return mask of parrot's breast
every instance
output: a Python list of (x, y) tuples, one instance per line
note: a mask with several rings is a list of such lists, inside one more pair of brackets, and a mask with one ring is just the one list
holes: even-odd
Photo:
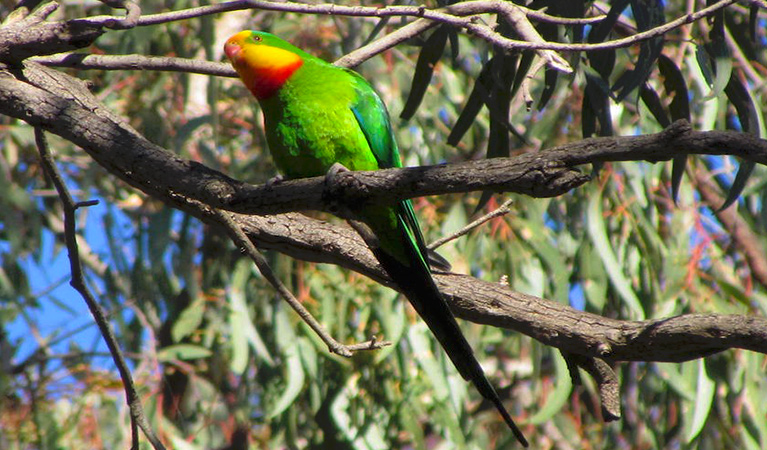
[(281, 173), (290, 178), (298, 178), (324, 175), (336, 161), (351, 170), (378, 170), (378, 164), (363, 132), (351, 108), (354, 102), (356, 93), (350, 80), (345, 80), (346, 72), (331, 66), (318, 68), (331, 71), (314, 70), (310, 64), (306, 64), (287, 81), (276, 95), (261, 102), (264, 115), (267, 140), (274, 161)]

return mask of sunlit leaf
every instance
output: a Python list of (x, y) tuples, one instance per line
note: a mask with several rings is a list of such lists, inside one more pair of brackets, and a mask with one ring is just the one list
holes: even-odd
[(601, 205), (602, 199), (601, 195), (592, 195), (588, 202), (587, 225), (589, 236), (597, 252), (603, 261), (605, 269), (613, 286), (633, 315), (638, 320), (643, 320), (645, 316), (644, 310), (632, 287), (630, 282), (623, 273), (622, 267), (617, 258), (607, 235), (605, 220), (602, 214), (602, 209)]
[(283, 361), (283, 373), (285, 377), (285, 384), (280, 396), (269, 409), (267, 413), (267, 417), (272, 418), (281, 414), (293, 405), (304, 386), (305, 380), (305, 372), (301, 360), (298, 340), (297, 340), (290, 324), (287, 319), (286, 312), (284, 309), (279, 309), (275, 317), (276, 323), (276, 332), (278, 333)]
[(693, 413), (689, 428), (686, 434), (686, 442), (690, 444), (700, 433), (705, 424), (710, 413), (714, 397), (715, 389), (715, 383), (707, 374), (704, 360), (700, 359), (697, 366), (698, 375), (697, 379), (696, 394), (694, 403)]
[(552, 352), (552, 357), (555, 363), (555, 370), (556, 382), (554, 391), (550, 392), (543, 406), (527, 421), (532, 424), (539, 424), (544, 423), (549, 420), (562, 409), (569, 399), (572, 391), (572, 382), (567, 364), (562, 356), (559, 352)]
[(178, 344), (176, 345), (169, 346), (160, 350), (157, 355), (158, 360), (163, 361), (182, 360), (190, 360), (209, 357), (213, 354), (210, 349), (196, 345), (188, 344)]

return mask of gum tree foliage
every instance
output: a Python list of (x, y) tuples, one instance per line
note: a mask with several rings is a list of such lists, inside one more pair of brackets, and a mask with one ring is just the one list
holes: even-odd
[[(477, 173), (471, 191), (417, 198), (414, 202), (428, 241), (447, 236), (511, 197), (511, 209), (439, 248), (461, 277), (439, 277), (483, 366), (535, 448), (766, 448), (767, 428), (764, 320), (767, 298), (764, 129), (767, 47), (765, 2), (624, 0), (610, 2), (534, 0), (522, 11), (504, 2), (440, 3), (353, 11), (319, 5), (229, 2), (212, 15), (195, 10), (186, 17), (151, 16), (205, 5), (197, 2), (64, 2), (60, 5), (0, 2), (0, 313), (0, 446), (6, 448), (122, 448), (136, 444), (121, 380), (80, 295), (70, 287), (66, 236), (76, 237), (86, 286), (104, 309), (127, 361), (149, 425), (170, 448), (437, 448), (503, 448), (514, 441), (495, 412), (458, 375), (418, 317), (392, 289), (344, 221), (322, 212), (234, 217), (288, 289), (342, 343), (363, 342), (375, 336), (394, 345), (345, 357), (334, 354), (285, 303), (225, 230), (211, 207), (228, 207), (196, 180), (222, 180), (217, 173), (258, 185), (275, 175), (265, 144), (258, 107), (222, 60), (223, 40), (247, 27), (273, 32), (326, 59), (357, 66), (387, 102), (406, 164), (416, 166), (508, 157), (531, 164), (534, 179), (498, 188)], [(66, 233), (62, 203), (42, 163), (33, 125), (45, 131), (53, 160), (75, 201), (99, 200), (75, 209), (76, 226)], [(608, 140), (612, 136), (652, 136), (680, 119), (670, 128), (685, 132), (733, 131), (683, 142), (659, 138), (652, 153), (616, 153), (631, 141)], [(576, 155), (574, 146), (593, 136), (559, 175), (534, 162), (558, 145), (561, 155)], [(565, 188), (535, 197), (563, 174), (571, 177)], [(166, 149), (153, 166), (146, 163), (151, 145)], [(369, 45), (383, 42), (397, 44), (380, 54)], [(75, 50), (75, 56), (47, 55)]]

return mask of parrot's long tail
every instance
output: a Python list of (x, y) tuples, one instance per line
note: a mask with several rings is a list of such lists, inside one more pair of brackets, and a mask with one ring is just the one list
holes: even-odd
[[(403, 238), (403, 242), (407, 248), (406, 253), (411, 264), (404, 264), (381, 248), (373, 248), (373, 252), (383, 267), (404, 293), (417, 312), (426, 323), (464, 379), (472, 382), (483, 397), (493, 403), (517, 439), (524, 447), (528, 447), (528, 442), (503, 405), (497, 393), (486, 377), (482, 368), (476, 359), (470, 346), (466, 340), (446, 302), (440, 293), (433, 279), (430, 271), (416, 244), (411, 239)], [(407, 235), (403, 229), (403, 236)]]

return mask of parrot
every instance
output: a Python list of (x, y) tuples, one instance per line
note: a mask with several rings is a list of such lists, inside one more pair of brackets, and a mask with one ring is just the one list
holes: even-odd
[[(339, 164), (350, 171), (371, 171), (383, 168), (400, 168), (402, 164), (387, 110), (382, 100), (367, 81), (355, 71), (330, 64), (267, 32), (246, 30), (233, 35), (225, 42), (224, 51), (242, 82), (260, 104), (269, 151), (279, 172), (287, 179), (322, 176)], [(473, 383), (482, 396), (495, 406), (518, 441), (527, 448), (528, 442), (503, 405), (496, 391), (489, 381), (433, 279), (430, 262), (438, 268), (447, 264), (441, 257), (433, 258), (427, 249), (410, 200), (405, 200), (392, 205), (361, 205), (354, 212), (371, 233), (361, 233), (380, 264), (428, 326), (462, 377)]]

